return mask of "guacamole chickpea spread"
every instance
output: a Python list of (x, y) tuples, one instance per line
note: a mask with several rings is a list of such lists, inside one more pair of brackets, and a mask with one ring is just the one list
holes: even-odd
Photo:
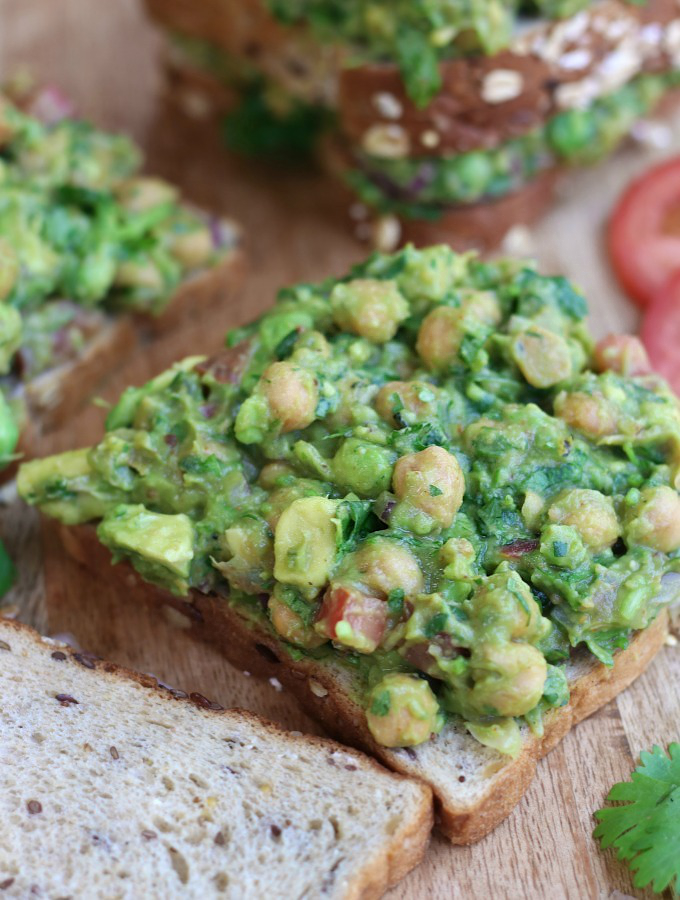
[(519, 751), (521, 723), (541, 732), (543, 712), (569, 702), (564, 666), (572, 647), (582, 645), (606, 665), (677, 591), (680, 563), (680, 413), (677, 399), (649, 369), (642, 347), (632, 338), (611, 338), (594, 348), (585, 323), (586, 301), (565, 279), (544, 277), (518, 261), (482, 262), (444, 247), (408, 248), (393, 255), (374, 255), (341, 279), (284, 289), (274, 307), (255, 324), (229, 334), (225, 353), (214, 359), (188, 358), (142, 387), (128, 389), (108, 415), (106, 435), (97, 446), (26, 464), (17, 479), (21, 496), (67, 524), (98, 520), (99, 539), (150, 581), (183, 596), (191, 589), (215, 592), (276, 631), (289, 654), (330, 659), (353, 670), (375, 740), (389, 746), (418, 744), (440, 730), (448, 716), (460, 716), (477, 739), (509, 754)]

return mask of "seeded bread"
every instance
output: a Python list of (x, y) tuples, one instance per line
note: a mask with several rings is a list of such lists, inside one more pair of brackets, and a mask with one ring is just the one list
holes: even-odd
[(85, 525), (72, 528), (61, 527), (61, 535), (67, 552), (96, 574), (111, 573), (121, 584), (121, 595), (136, 601), (143, 600), (161, 612), (169, 606), (184, 618), (179, 620), (197, 637), (216, 645), (233, 665), (263, 678), (275, 677), (298, 699), (305, 710), (342, 741), (365, 750), (397, 772), (424, 780), (434, 791), (440, 830), (455, 844), (470, 844), (482, 838), (510, 814), (532, 781), (538, 760), (549, 752), (573, 726), (610, 701), (644, 671), (662, 645), (667, 633), (667, 614), (662, 615), (646, 630), (636, 635), (627, 650), (619, 653), (613, 669), (606, 668), (587, 654), (576, 654), (568, 669), (571, 692), (570, 704), (546, 715), (544, 736), (535, 737), (526, 729), (522, 753), (514, 760), (476, 742), (461, 724), (449, 724), (437, 738), (416, 748), (391, 750), (377, 744), (367, 729), (364, 711), (356, 699), (358, 691), (351, 672), (338, 663), (304, 658), (294, 659), (266, 622), (255, 622), (225, 598), (194, 593), (188, 602), (143, 582), (140, 576), (125, 562), (110, 569), (110, 552), (98, 541), (94, 527)]
[(201, 696), (162, 688), (151, 677), (139, 675), (43, 639), (26, 626), (0, 619), (0, 860), (0, 891), (3, 897), (198, 898), (376, 898), (418, 863), (425, 851), (432, 823), (431, 793), (423, 784), (394, 775), (361, 754), (327, 740), (290, 734), (242, 710), (225, 710)]

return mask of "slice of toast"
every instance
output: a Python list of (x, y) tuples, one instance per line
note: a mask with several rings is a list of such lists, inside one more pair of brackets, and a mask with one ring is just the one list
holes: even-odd
[(30, 627), (0, 619), (0, 818), (0, 887), (3, 897), (64, 896), (196, 898), (291, 897), (376, 898), (422, 860), (432, 825), (432, 796), (424, 785), (391, 773), (361, 754), (324, 739), (290, 734), (246, 711), (225, 709), (201, 696), (163, 688), (152, 677), (140, 675), (39, 637)]
[[(354, 674), (338, 661), (317, 660), (291, 653), (289, 646), (279, 639), (265, 620), (257, 620), (226, 598), (193, 592), (188, 602), (144, 582), (128, 563), (116, 565), (111, 572), (120, 581), (122, 594), (135, 600), (142, 599), (160, 611), (170, 606), (184, 617), (182, 621), (200, 639), (214, 643), (234, 666), (266, 678), (275, 677), (294, 695), (309, 714), (323, 723), (331, 734), (370, 753), (395, 771), (426, 781), (434, 791), (440, 830), (455, 844), (470, 844), (483, 837), (507, 817), (531, 783), (539, 759), (550, 751), (574, 725), (603, 706), (641, 674), (663, 644), (667, 633), (667, 616), (664, 612), (649, 628), (635, 636), (627, 650), (618, 653), (613, 669), (603, 666), (589, 654), (575, 654), (567, 670), (572, 695), (569, 705), (547, 713), (543, 737), (534, 736), (526, 729), (522, 753), (514, 760), (478, 743), (461, 724), (449, 723), (438, 737), (418, 747), (391, 750), (376, 743), (368, 731), (363, 707), (355, 700), (358, 690)], [(98, 540), (94, 527), (86, 525), (60, 529), (65, 548), (75, 559), (100, 576), (112, 562), (109, 552)]]

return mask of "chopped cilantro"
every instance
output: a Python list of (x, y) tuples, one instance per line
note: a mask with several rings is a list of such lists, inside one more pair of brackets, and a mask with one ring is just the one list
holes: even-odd
[(389, 713), (391, 706), (391, 699), (389, 691), (385, 690), (378, 693), (373, 700), (369, 711), (374, 715), (381, 716), (385, 716)]
[(431, 484), (429, 486), (429, 492), (432, 497), (442, 496), (443, 492), (437, 485)]

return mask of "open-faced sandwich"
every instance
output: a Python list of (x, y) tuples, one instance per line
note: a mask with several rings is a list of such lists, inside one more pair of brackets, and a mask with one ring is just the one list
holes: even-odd
[(521, 4), (500, 0), (466, 3), (381, 0), (250, 0), (246, 2), (145, 0), (153, 16), (170, 34), (171, 91), (185, 96), (191, 108), (201, 108), (197, 98), (211, 96), (219, 108), (233, 102), (235, 87), (244, 98), (227, 128), (236, 146), (251, 147), (259, 135), (266, 150), (274, 135), (286, 130), (298, 150), (300, 132), (335, 121), (325, 145), (326, 157), (364, 203), (378, 215), (377, 236), (383, 245), (409, 238), (425, 244), (444, 239), (456, 246), (493, 247), (515, 223), (532, 221), (548, 207), (559, 170), (596, 161), (610, 154), (639, 119), (651, 111), (680, 81), (680, 8), (675, 0), (535, 0)]
[(456, 843), (476, 841), (508, 814), (530, 782), (536, 763), (576, 722), (606, 702), (641, 672), (665, 639), (665, 606), (680, 595), (680, 406), (633, 337), (610, 337), (594, 347), (584, 321), (586, 301), (570, 283), (509, 260), (485, 263), (442, 246), (371, 257), (343, 278), (284, 289), (274, 307), (255, 324), (229, 334), (225, 352), (216, 358), (190, 357), (143, 386), (128, 389), (108, 416), (106, 433), (99, 445), (24, 464), (17, 479), (20, 496), (70, 527), (62, 530), (71, 553), (102, 574), (112, 554), (128, 597), (133, 566), (151, 603), (174, 605), (201, 636), (217, 642), (235, 664), (279, 678), (335, 735), (369, 750), (395, 770), (427, 780), (438, 798), (442, 830)]
[[(181, 202), (178, 191), (164, 180), (140, 175), (140, 151), (125, 137), (102, 132), (89, 124), (63, 115), (59, 106), (43, 102), (48, 94), (39, 92), (21, 98), (23, 108), (0, 94), (0, 399), (0, 470), (12, 457), (17, 436), (22, 434), (21, 449), (30, 453), (36, 434), (55, 427), (94, 392), (102, 376), (115, 369), (136, 344), (138, 331), (168, 329), (187, 315), (193, 317), (237, 287), (243, 267), (238, 228), (231, 222), (213, 219)], [(47, 121), (37, 115), (48, 110)]]

